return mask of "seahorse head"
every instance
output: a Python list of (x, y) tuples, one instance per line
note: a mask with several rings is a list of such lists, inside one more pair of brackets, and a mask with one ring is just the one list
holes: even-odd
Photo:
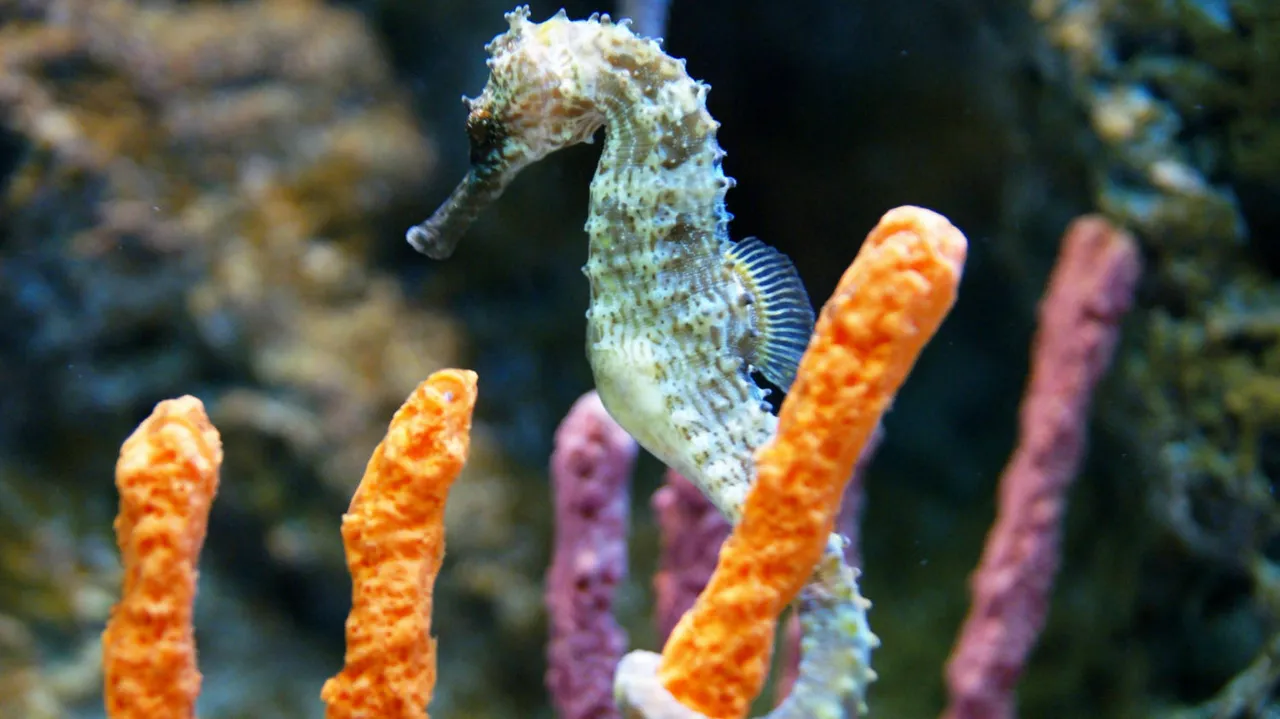
[(527, 6), (506, 14), (510, 29), (486, 45), (490, 77), (482, 93), (474, 99), (463, 98), (469, 110), (467, 125), (473, 164), (492, 164), (514, 171), (557, 150), (589, 140), (605, 119), (595, 105), (598, 54), (588, 50), (605, 32), (630, 32), (594, 17), (586, 21), (571, 22), (563, 10), (543, 23), (531, 23)]
[(593, 54), (581, 52), (604, 30), (630, 34), (628, 29), (594, 18), (585, 22), (571, 22), (563, 11), (543, 23), (530, 23), (528, 7), (520, 7), (506, 15), (510, 28), (486, 46), (490, 76), (480, 96), (462, 99), (468, 110), (466, 126), (470, 145), (470, 170), (448, 200), (427, 221), (409, 230), (406, 238), (417, 250), (437, 259), (447, 257), (483, 207), (496, 199), (519, 170), (555, 151), (588, 140), (603, 123), (603, 116), (591, 100), (593, 79), (597, 71), (582, 59)]

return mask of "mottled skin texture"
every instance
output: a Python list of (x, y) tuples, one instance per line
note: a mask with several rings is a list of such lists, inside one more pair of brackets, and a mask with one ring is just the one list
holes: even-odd
[(602, 125), (607, 128), (601, 159), (590, 189), (589, 258), (584, 270), (591, 287), (586, 350), (601, 400), (611, 415), (648, 451), (699, 485), (725, 515), (736, 522), (753, 473), (752, 452), (772, 435), (776, 422), (751, 376), (747, 359), (758, 339), (753, 298), (725, 255), (729, 242), (724, 195), (733, 182), (723, 174), (715, 135), (718, 125), (704, 107), (708, 87), (688, 77), (683, 61), (667, 56), (656, 42), (641, 38), (605, 17), (571, 22), (562, 13), (540, 24), (531, 23), (523, 7), (507, 15), (511, 28), (488, 45), (490, 78), (480, 97), (468, 101), (473, 168), (447, 203), (431, 219), (410, 231), (408, 240), (427, 255), (446, 257), (469, 222), (525, 166), (556, 150), (589, 140)]

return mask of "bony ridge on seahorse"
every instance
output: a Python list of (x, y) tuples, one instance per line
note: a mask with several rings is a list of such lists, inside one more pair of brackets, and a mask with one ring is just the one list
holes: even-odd
[(785, 256), (754, 238), (735, 243), (729, 240), (724, 196), (734, 182), (723, 174), (715, 121), (704, 106), (708, 86), (689, 77), (683, 61), (665, 54), (656, 41), (637, 37), (626, 26), (595, 16), (586, 21), (570, 21), (563, 11), (543, 23), (531, 23), (527, 6), (506, 14), (510, 29), (488, 44), (490, 77), (479, 98), (466, 99), (472, 168), (433, 217), (408, 231), (407, 240), (433, 259), (448, 257), (471, 222), (525, 166), (559, 149), (589, 141), (600, 126), (606, 127), (603, 151), (590, 189), (589, 256), (584, 271), (590, 282), (587, 354), (601, 399), (609, 413), (650, 452), (694, 482), (735, 523), (754, 474), (753, 452), (773, 434), (776, 422), (750, 373), (754, 368), (783, 389), (788, 388), (813, 330), (814, 314), (798, 274)]

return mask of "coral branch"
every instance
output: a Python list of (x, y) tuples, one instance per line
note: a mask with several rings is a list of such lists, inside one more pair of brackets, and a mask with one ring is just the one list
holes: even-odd
[(1028, 387), (1020, 411), (1018, 446), (1000, 481), (998, 516), (972, 580), (973, 604), (946, 670), (951, 703), (943, 716), (953, 719), (1001, 719), (1014, 716), (1014, 687), (1045, 620), (1048, 599), (1059, 560), (1060, 523), (1064, 512), (1066, 491), (1077, 473), (1084, 452), (1089, 406), (1094, 387), (1110, 363), (1117, 339), (1119, 322), (1130, 306), (1139, 271), (1139, 259), (1133, 239), (1098, 216), (1077, 219), (1066, 231), (1061, 252), (1040, 309)]
[(116, 469), (116, 482), (120, 496), (120, 512), (114, 524), (124, 566), (123, 599), (113, 608), (103, 638), (106, 714), (113, 719), (193, 718), (202, 678), (197, 668), (192, 619), (197, 574), (196, 565), (206, 532), (209, 511), (218, 486), (222, 452), (219, 435), (208, 419), (200, 400), (188, 396), (159, 403), (153, 412), (123, 444)]
[(664, 686), (683, 704), (714, 719), (742, 717), (763, 683), (769, 662), (777, 616), (809, 579), (828, 542), (843, 491), (857, 459), (918, 356), (954, 303), (967, 247), (964, 236), (940, 215), (918, 208), (904, 207), (888, 212), (870, 235), (823, 310), (794, 385), (781, 408), (777, 435), (756, 453), (758, 476), (747, 497), (743, 518), (723, 547), (712, 581), (692, 610), (683, 617), (665, 646), (659, 675)]
[(471, 418), (476, 398), (476, 373), (462, 370), (442, 370), (419, 385), (393, 417), (385, 439), (376, 448), (341, 526), (353, 587), (353, 605), (346, 624), (347, 649), (344, 670), (326, 682), (321, 692), (328, 719), (424, 719), (436, 679), (435, 642), (430, 636), (433, 585), (444, 556), (444, 509), (449, 489), (463, 467), (469, 451)]
[(594, 390), (577, 400), (557, 430), (551, 464), (555, 503), (555, 545), (553, 562), (547, 577), (546, 600), (551, 624), (546, 683), (560, 719), (606, 719), (619, 716), (613, 700), (612, 689), (614, 670), (626, 650), (627, 636), (614, 619), (612, 608), (616, 589), (626, 576), (630, 477), (638, 448), (636, 443), (607, 413)]

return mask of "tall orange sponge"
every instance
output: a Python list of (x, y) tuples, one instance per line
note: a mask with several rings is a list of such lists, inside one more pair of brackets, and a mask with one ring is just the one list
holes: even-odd
[(220, 438), (197, 398), (186, 396), (159, 403), (151, 414), (123, 444), (116, 469), (116, 482), (120, 497), (120, 510), (114, 525), (123, 561), (124, 574), (122, 598), (112, 609), (103, 638), (105, 709), (111, 719), (193, 718), (202, 678), (197, 668), (192, 616), (196, 591), (197, 561), (206, 533), (209, 511), (218, 486), (222, 452)]
[(346, 624), (346, 654), (344, 670), (326, 682), (321, 691), (328, 719), (423, 719), (436, 681), (435, 643), (430, 634), (433, 586), (444, 556), (443, 514), (449, 489), (464, 465), (469, 451), (471, 419), (477, 393), (476, 373), (462, 370), (443, 370), (432, 375), (415, 390), (393, 417), (386, 437), (375, 450), (341, 525), (353, 587), (353, 605)]
[(869, 235), (822, 312), (794, 383), (781, 408), (776, 436), (756, 452), (757, 478), (746, 499), (743, 517), (723, 547), (714, 575), (693, 608), (681, 619), (664, 648), (658, 675), (664, 687), (683, 705), (711, 719), (740, 719), (766, 680), (777, 618), (809, 579), (828, 542), (843, 491), (856, 460), (927, 342), (931, 339), (955, 301), (968, 246), (963, 234), (941, 215), (917, 207), (900, 207), (887, 213)]

